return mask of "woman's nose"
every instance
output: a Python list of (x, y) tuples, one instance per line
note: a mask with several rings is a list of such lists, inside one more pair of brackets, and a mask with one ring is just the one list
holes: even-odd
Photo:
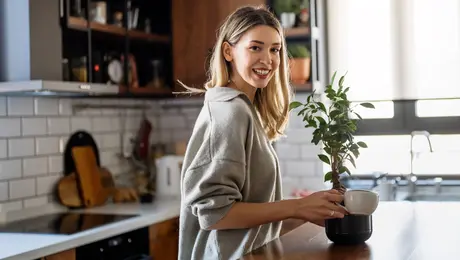
[(272, 63), (272, 59), (269, 53), (268, 54), (264, 53), (260, 59), (260, 62), (264, 64), (271, 65)]

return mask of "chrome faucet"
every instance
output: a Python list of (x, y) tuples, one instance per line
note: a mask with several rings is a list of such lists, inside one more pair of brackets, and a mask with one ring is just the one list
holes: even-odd
[(411, 132), (410, 151), (411, 156), (410, 167), (410, 173), (408, 177), (408, 190), (410, 195), (414, 194), (416, 191), (416, 185), (417, 177), (414, 173), (413, 166), (415, 159), (416, 155), (417, 155), (413, 148), (413, 140), (415, 136), (425, 136), (428, 142), (430, 152), (433, 152), (432, 146), (430, 138), (430, 133), (427, 131), (413, 131)]

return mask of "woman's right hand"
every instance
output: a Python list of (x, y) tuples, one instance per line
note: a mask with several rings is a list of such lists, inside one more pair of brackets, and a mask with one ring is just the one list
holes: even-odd
[(302, 219), (311, 222), (316, 222), (321, 221), (326, 219), (339, 218), (343, 218), (347, 213), (346, 208), (340, 205), (343, 200), (343, 195), (335, 189), (330, 189), (332, 190), (321, 191), (313, 193), (306, 197), (297, 199), (297, 205), (294, 216), (296, 218)]

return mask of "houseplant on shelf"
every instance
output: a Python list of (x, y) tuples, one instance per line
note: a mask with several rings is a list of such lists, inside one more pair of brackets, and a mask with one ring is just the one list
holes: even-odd
[(324, 182), (332, 182), (332, 188), (341, 192), (345, 198), (342, 204), (350, 213), (344, 217), (326, 220), (325, 226), (327, 237), (336, 244), (355, 244), (364, 242), (372, 235), (372, 215), (378, 204), (378, 197), (376, 193), (368, 190), (347, 190), (340, 182), (340, 174), (351, 174), (350, 169), (346, 166), (346, 162), (350, 162), (356, 168), (355, 161), (359, 156), (361, 148), (367, 148), (366, 143), (355, 140), (354, 133), (357, 129), (357, 122), (363, 118), (354, 110), (356, 106), (362, 106), (366, 108), (375, 108), (371, 103), (361, 103), (354, 105), (348, 99), (347, 94), (350, 88), (344, 86), (345, 75), (341, 76), (338, 82), (338, 87), (334, 89), (334, 82), (337, 72), (335, 72), (329, 85), (327, 85), (324, 92), (326, 101), (316, 100), (318, 96), (314, 91), (307, 98), (306, 103), (295, 101), (290, 104), (290, 110), (299, 109), (298, 116), (302, 116), (306, 128), (314, 128), (312, 141), (315, 145), (322, 144), (324, 152), (318, 155), (319, 159), (330, 166), (330, 170), (324, 175)]
[(296, 21), (296, 17), (299, 12), (300, 12), (302, 3), (302, 0), (274, 0), (273, 7), (273, 8), (275, 12), (280, 18), (281, 23), (284, 29), (285, 28), (291, 28), (295, 25)]
[(311, 53), (305, 45), (299, 44), (292, 44), (287, 46), (287, 49), (290, 56), (289, 60), (289, 64), (291, 72), (291, 81), (295, 84), (303, 84), (307, 82), (310, 76)]

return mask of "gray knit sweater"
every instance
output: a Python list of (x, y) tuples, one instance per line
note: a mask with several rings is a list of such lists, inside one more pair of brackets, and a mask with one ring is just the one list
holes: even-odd
[(181, 176), (181, 197), (179, 251), (179, 260), (210, 259), (236, 259), (278, 237), (281, 226), (281, 222), (267, 224), (247, 229), (219, 230), (209, 230), (209, 228), (223, 218), (235, 202), (247, 202), (256, 203), (271, 202), (281, 200), (282, 192), (278, 159), (273, 148), (262, 127), (253, 106), (250, 101), (242, 92), (226, 87), (215, 87), (207, 90), (203, 107), (197, 119), (185, 156)]

